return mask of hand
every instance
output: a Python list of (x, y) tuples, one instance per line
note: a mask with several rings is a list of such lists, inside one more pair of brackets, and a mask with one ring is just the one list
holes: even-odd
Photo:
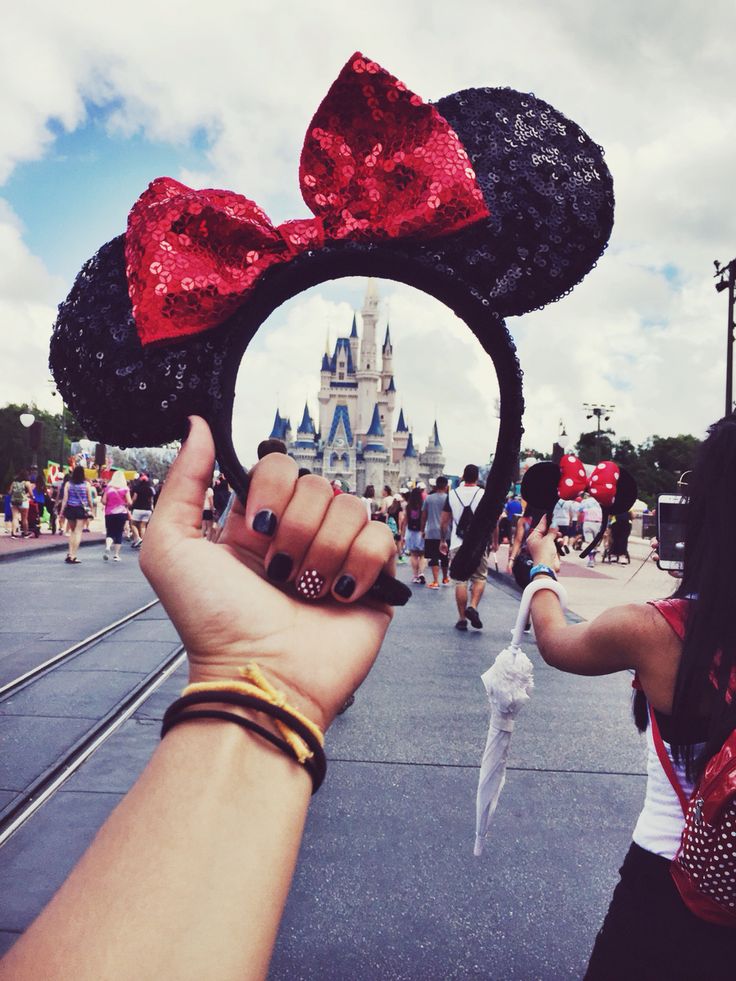
[(545, 514), (527, 538), (526, 547), (535, 565), (544, 564), (556, 571), (560, 569), (560, 562), (555, 542), (559, 533), (557, 529), (548, 529), (548, 519)]
[[(655, 537), (650, 540), (650, 545), (652, 550), (649, 557), (656, 563), (659, 563), (658, 543), (658, 539)], [(671, 577), (680, 580), (683, 578), (683, 569), (669, 569), (671, 570), (666, 570)]]
[[(190, 434), (171, 469), (143, 543), (141, 565), (187, 647), (191, 682), (239, 678), (239, 669), (249, 660), (256, 660), (274, 685), (286, 692), (288, 701), (325, 729), (350, 694), (356, 690), (371, 668), (393, 614), (384, 604), (359, 602), (382, 570), (392, 573), (396, 550), (390, 529), (379, 522), (369, 522), (361, 501), (348, 494), (333, 496), (329, 482), (312, 474), (297, 480), (297, 463), (283, 454), (269, 454), (253, 469), (246, 508), (236, 501), (217, 545), (201, 537), (201, 502), (214, 465), (214, 445), (206, 422), (192, 416)], [(304, 570), (313, 570), (325, 579), (315, 599), (300, 599), (293, 586)], [(294, 564), (285, 584), (277, 586), (268, 580), (265, 570), (277, 553), (287, 554)], [(253, 518), (264, 509), (273, 513), (276, 527), (271, 536), (253, 530)], [(356, 587), (348, 600), (337, 597), (332, 588), (342, 574), (352, 575)]]

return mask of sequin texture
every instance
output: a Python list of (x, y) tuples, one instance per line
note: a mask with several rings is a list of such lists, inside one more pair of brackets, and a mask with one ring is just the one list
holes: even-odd
[(295, 588), (300, 595), (308, 599), (313, 599), (318, 597), (325, 583), (325, 578), (316, 570), (311, 569), (304, 571), (295, 584)]

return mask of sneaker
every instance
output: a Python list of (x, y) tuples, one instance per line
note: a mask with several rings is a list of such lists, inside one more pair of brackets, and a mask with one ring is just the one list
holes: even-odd
[(106, 549), (103, 556), (103, 560), (108, 561), (110, 558), (110, 553), (109, 549)]
[(446, 586), (451, 584), (451, 581), (449, 577), (444, 577), (442, 581), (442, 584)]
[(587, 567), (592, 569), (595, 565), (595, 563), (594, 559), (588, 559), (587, 563)]
[(420, 577), (416, 576), (412, 578), (412, 584), (419, 584), (420, 582)]
[(417, 583), (422, 585), (426, 584), (426, 580), (425, 576), (420, 574), (417, 578)]
[(113, 561), (117, 561), (117, 562), (121, 561), (120, 556), (118, 555), (114, 555), (113, 557)]
[(463, 619), (459, 619), (455, 625), (455, 629), (461, 631), (467, 631), (468, 627), (467, 626), (467, 620)]
[(439, 589), (440, 587), (438, 582), (434, 582), (427, 583), (427, 588), (432, 589)]
[(138, 540), (132, 543), (131, 547), (134, 549), (138, 549), (142, 547), (142, 539), (138, 539)]
[(475, 629), (481, 629), (483, 625), (477, 610), (472, 606), (468, 606), (466, 609), (466, 615), (467, 619)]

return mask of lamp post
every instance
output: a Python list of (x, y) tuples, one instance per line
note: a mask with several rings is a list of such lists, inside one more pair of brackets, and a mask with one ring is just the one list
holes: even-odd
[(558, 463), (564, 454), (570, 443), (570, 438), (566, 431), (566, 427), (562, 419), (559, 422), (559, 433), (553, 446), (552, 459), (553, 463)]
[(596, 442), (598, 463), (602, 457), (602, 452), (600, 443), (601, 429), (601, 418), (608, 422), (612, 413), (616, 405), (593, 404), (583, 403), (583, 407), (587, 413), (587, 419), (596, 418), (597, 426)]
[(716, 292), (728, 291), (727, 334), (726, 369), (726, 383), (725, 414), (730, 415), (733, 411), (733, 355), (734, 333), (734, 297), (736, 278), (736, 259), (732, 259), (727, 265), (722, 266), (718, 260), (713, 260), (716, 271), (714, 277), (718, 280), (715, 285)]
[[(28, 411), (25, 411), (19, 415), (19, 421), (24, 428), (30, 430), (35, 422), (35, 418), (34, 414)], [(32, 468), (37, 466), (37, 455), (34, 447), (32, 445), (32, 453), (31, 466)], [(29, 433), (29, 439), (31, 434)]]

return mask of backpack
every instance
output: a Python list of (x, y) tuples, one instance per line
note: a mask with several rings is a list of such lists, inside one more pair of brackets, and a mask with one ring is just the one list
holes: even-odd
[(408, 530), (415, 531), (421, 531), (421, 510), (410, 510), (408, 513), (408, 517), (407, 524)]
[(400, 499), (394, 498), (388, 508), (387, 511), (388, 516), (397, 519), (401, 513), (402, 508)]
[(23, 504), (25, 500), (25, 487), (23, 481), (13, 481), (11, 488), (11, 503), (17, 505)]
[[(689, 800), (682, 788), (663, 742), (653, 710), (648, 708), (655, 750), (666, 775), (676, 793), (685, 817), (685, 823), (679, 847), (670, 867), (670, 871), (681, 898), (690, 911), (701, 919), (724, 926), (736, 927), (736, 730), (732, 731), (719, 751), (710, 758)], [(667, 621), (682, 640), (685, 628), (680, 607), (675, 607), (675, 601), (665, 601), (659, 608)]]
[[(472, 522), (473, 516), (472, 504), (477, 496), (478, 489), (468, 505), (463, 505), (463, 509), (459, 519), (455, 526), (455, 535), (461, 540), (463, 539)], [(456, 488), (455, 490), (456, 497), (462, 506), (462, 500)]]

